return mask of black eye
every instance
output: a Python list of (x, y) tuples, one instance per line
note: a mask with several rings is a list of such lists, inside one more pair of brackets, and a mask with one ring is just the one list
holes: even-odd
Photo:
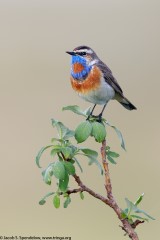
[(86, 52), (79, 52), (80, 57), (81, 56), (85, 56), (86, 54)]

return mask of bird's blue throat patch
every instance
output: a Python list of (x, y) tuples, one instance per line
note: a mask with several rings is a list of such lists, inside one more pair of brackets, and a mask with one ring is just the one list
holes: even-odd
[(85, 79), (88, 75), (92, 68), (92, 66), (88, 66), (87, 61), (85, 60), (86, 59), (80, 56), (72, 56), (71, 64), (73, 67), (73, 65), (77, 63), (82, 65), (84, 68), (81, 72), (77, 72), (77, 73), (74, 72), (72, 66), (71, 68), (71, 74), (74, 79), (80, 80)]

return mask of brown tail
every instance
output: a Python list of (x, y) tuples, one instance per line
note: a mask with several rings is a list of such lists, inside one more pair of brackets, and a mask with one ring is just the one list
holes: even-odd
[(118, 100), (120, 104), (124, 107), (129, 110), (133, 110), (136, 109), (134, 110), (138, 109), (126, 98), (124, 97)]

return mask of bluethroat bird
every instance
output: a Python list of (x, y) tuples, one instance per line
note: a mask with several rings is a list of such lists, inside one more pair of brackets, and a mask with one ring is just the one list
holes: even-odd
[(107, 104), (109, 100), (114, 99), (118, 101), (122, 106), (129, 110), (137, 109), (124, 95), (122, 90), (117, 81), (113, 76), (112, 72), (106, 64), (102, 62), (94, 51), (90, 47), (84, 46), (78, 46), (73, 51), (69, 51), (65, 52), (72, 56), (71, 67), (71, 74), (70, 78), (72, 87), (78, 94), (83, 99), (94, 104), (93, 108), (90, 115), (91, 117), (97, 104), (104, 105), (102, 110), (98, 117), (101, 122), (102, 115)]

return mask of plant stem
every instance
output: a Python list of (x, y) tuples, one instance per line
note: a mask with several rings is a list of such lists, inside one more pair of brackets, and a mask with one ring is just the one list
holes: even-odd
[(101, 151), (102, 161), (103, 166), (105, 175), (105, 188), (107, 193), (107, 197), (105, 197), (95, 192), (89, 188), (85, 185), (83, 183), (80, 178), (80, 177), (75, 174), (72, 176), (76, 179), (75, 180), (80, 187), (81, 191), (85, 191), (89, 193), (89, 194), (105, 203), (107, 205), (111, 207), (115, 212), (120, 220), (122, 224), (121, 228), (122, 228), (129, 237), (133, 240), (139, 240), (138, 236), (134, 229), (135, 229), (138, 224), (142, 223), (144, 222), (136, 222), (132, 224), (129, 223), (127, 219), (124, 219), (120, 216), (122, 216), (122, 210), (118, 205), (113, 195), (112, 190), (112, 186), (109, 171), (108, 162), (106, 158), (106, 141), (105, 139), (102, 143)]
[(83, 183), (80, 178), (80, 177), (75, 174), (72, 176), (76, 179), (75, 180), (81, 188), (83, 192), (84, 191), (85, 191), (87, 192), (94, 197), (100, 200), (105, 203), (105, 204), (110, 205), (109, 200), (101, 195), (95, 192), (89, 188), (85, 185)]
[(109, 171), (108, 163), (106, 157), (106, 141), (105, 139), (102, 143), (101, 152), (103, 166), (105, 174), (105, 186), (110, 205), (116, 213), (118, 217), (122, 223), (123, 224), (122, 228), (128, 235), (132, 240), (138, 240), (138, 236), (131, 224), (129, 223), (127, 219), (122, 219), (122, 211), (120, 207), (118, 205), (113, 195), (112, 190), (112, 186)]
[(108, 162), (106, 160), (106, 141), (105, 139), (102, 143), (101, 151), (102, 161), (103, 166), (104, 170), (105, 178), (105, 186), (107, 194), (107, 196), (110, 200), (111, 199), (113, 198), (112, 193), (112, 188), (110, 176), (109, 171)]

